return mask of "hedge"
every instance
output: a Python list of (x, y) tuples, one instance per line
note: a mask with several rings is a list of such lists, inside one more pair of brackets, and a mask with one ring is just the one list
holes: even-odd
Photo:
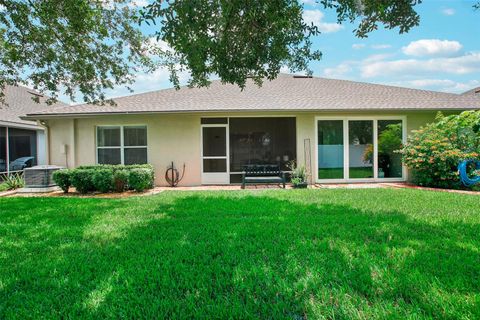
[(93, 182), (93, 175), (95, 171), (96, 170), (80, 169), (73, 169), (71, 173), (71, 176), (72, 184), (76, 189), (78, 192), (84, 194), (91, 191), (95, 191), (94, 185)]
[(130, 171), (130, 172), (128, 180), (128, 184), (130, 188), (138, 192), (141, 192), (152, 187), (151, 170), (144, 168), (135, 168)]
[(61, 188), (64, 193), (68, 193), (70, 185), (71, 186), (72, 185), (71, 180), (71, 174), (72, 170), (66, 169), (62, 170), (58, 170), (53, 172), (53, 179), (56, 184)]
[(134, 190), (140, 192), (154, 187), (154, 171), (153, 166), (147, 164), (143, 165), (97, 165), (81, 166), (75, 169), (65, 169), (54, 172), (54, 180), (64, 192), (68, 192), (68, 188), (73, 185), (79, 193), (86, 193), (96, 191), (105, 193), (113, 191), (121, 192), (125, 190)]
[(111, 169), (94, 169), (93, 172), (92, 176), (92, 180), (95, 190), (97, 190), (104, 193), (112, 191), (114, 187), (114, 177), (113, 170)]

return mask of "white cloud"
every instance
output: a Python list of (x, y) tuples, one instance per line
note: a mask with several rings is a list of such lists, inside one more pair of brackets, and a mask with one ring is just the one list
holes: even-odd
[(365, 65), (386, 59), (392, 55), (390, 54), (374, 54), (369, 56), (362, 60), (351, 60), (345, 61), (334, 67), (324, 69), (323, 74), (325, 77), (343, 79), (352, 79), (353, 77), (352, 71), (355, 71), (355, 74), (358, 74), (358, 69), (364, 65)]
[[(130, 86), (134, 91), (132, 94), (129, 90), (122, 86), (114, 89), (107, 92), (107, 97), (111, 98), (151, 91), (163, 89), (172, 87), (172, 84), (169, 79), (170, 75), (169, 71), (166, 67), (162, 67), (157, 69), (151, 73), (140, 73), (135, 76), (135, 82)], [(181, 85), (185, 85), (190, 78), (190, 74), (186, 71), (178, 71), (179, 80)]]
[(316, 0), (302, 0), (302, 1), (305, 5), (316, 6), (318, 3), (317, 4)]
[(455, 9), (451, 8), (445, 8), (442, 10), (442, 14), (446, 15), (447, 16), (451, 16), (455, 14), (456, 13)]
[[(370, 45), (369, 48), (377, 50), (382, 50), (392, 48), (392, 46), (388, 44), (372, 44), (374, 45)], [(367, 45), (362, 43), (357, 43), (352, 45), (352, 49), (359, 50), (367, 47)]]
[(157, 40), (156, 37), (150, 37), (148, 40), (147, 45), (149, 48), (151, 52), (155, 52), (156, 49), (158, 49), (164, 52), (172, 52), (174, 51), (172, 47), (166, 42), (160, 39), (161, 40)]
[(380, 54), (373, 54), (369, 56), (368, 56), (364, 59), (362, 61), (363, 64), (376, 62), (378, 61), (382, 61), (390, 57), (392, 57), (392, 54), (384, 53)]
[(351, 48), (356, 50), (365, 48), (367, 46), (364, 44), (354, 44), (351, 46), (353, 47)]
[(458, 41), (454, 41), (434, 39), (423, 39), (421, 40), (413, 41), (408, 45), (402, 48), (403, 53), (407, 55), (420, 57), (425, 56), (450, 57), (458, 54), (462, 50), (462, 45)]
[(313, 10), (304, 10), (303, 17), (305, 23), (308, 24), (312, 24), (316, 26), (322, 33), (329, 33), (338, 32), (339, 30), (343, 29), (343, 26), (339, 24), (335, 23), (324, 22), (323, 20), (325, 16), (323, 12), (317, 9)]
[(474, 75), (480, 73), (480, 51), (478, 52), (473, 52), (456, 57), (439, 57), (424, 59), (394, 59), (395, 54), (373, 54), (361, 60), (346, 60), (335, 66), (323, 69), (323, 75), (327, 77), (354, 80), (363, 80), (367, 79), (375, 82), (416, 88), (450, 92), (463, 92), (475, 87), (480, 86), (480, 80), (462, 80), (461, 78), (469, 74)]
[[(140, 8), (146, 6), (151, 3), (147, 0), (135, 0), (127, 3), (126, 6), (132, 9)], [(100, 0), (103, 7), (110, 10), (116, 7), (125, 7), (125, 4), (118, 4), (113, 0)]]
[(332, 78), (345, 79), (349, 78), (347, 75), (352, 72), (353, 68), (354, 68), (355, 62), (353, 61), (346, 61), (332, 68), (325, 68), (323, 72), (324, 77)]
[(480, 81), (476, 80), (472, 80), (464, 82), (461, 82), (448, 79), (417, 79), (415, 80), (400, 81), (388, 83), (393, 85), (418, 89), (422, 89), (439, 91), (448, 92), (458, 93), (462, 93), (476, 87), (480, 86)]
[(382, 76), (395, 76), (416, 75), (437, 74), (441, 73), (462, 75), (476, 72), (480, 72), (480, 52), (476, 52), (457, 57), (441, 58), (434, 58), (426, 60), (411, 59), (407, 59), (388, 61), (376, 61), (372, 63), (363, 64), (360, 69), (362, 77), (368, 78)]
[(371, 46), (372, 49), (380, 50), (387, 49), (391, 48), (392, 46), (388, 44), (376, 44)]

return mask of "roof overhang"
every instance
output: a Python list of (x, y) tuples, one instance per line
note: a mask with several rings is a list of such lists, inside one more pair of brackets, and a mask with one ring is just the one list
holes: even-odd
[[(0, 120), (0, 126), (3, 126), (13, 128), (27, 129), (38, 130), (44, 130), (44, 128), (34, 123), (30, 124), (20, 122), (16, 122)], [(31, 119), (23, 119), (26, 120), (33, 120)]]
[(106, 112), (94, 112), (72, 113), (59, 113), (37, 114), (29, 114), (20, 118), (24, 120), (38, 120), (60, 118), (68, 118), (91, 117), (101, 116), (122, 115), (134, 115), (157, 114), (196, 114), (201, 113), (205, 114), (218, 113), (321, 113), (326, 112), (330, 113), (334, 112), (343, 113), (382, 112), (387, 113), (410, 112), (460, 112), (470, 110), (480, 110), (479, 108), (473, 107), (467, 107), (463, 108), (395, 108), (387, 109), (383, 108), (355, 109), (357, 108), (347, 109), (254, 109), (237, 109), (215, 110), (200, 110), (160, 111), (128, 111)]

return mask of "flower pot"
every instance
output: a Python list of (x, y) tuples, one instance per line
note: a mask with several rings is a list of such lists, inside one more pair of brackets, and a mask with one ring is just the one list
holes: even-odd
[(293, 184), (293, 188), (300, 189), (307, 188), (308, 184), (307, 182), (303, 182), (299, 183)]

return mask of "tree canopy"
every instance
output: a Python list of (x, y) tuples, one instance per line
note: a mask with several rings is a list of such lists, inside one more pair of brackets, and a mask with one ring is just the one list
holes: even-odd
[[(321, 52), (312, 49), (312, 38), (320, 33), (316, 26), (307, 24), (303, 19), (303, 3), (298, 0), (256, 0), (234, 1), (212, 0), (178, 1), (152, 0), (143, 9), (126, 0), (0, 0), (0, 87), (9, 84), (29, 84), (38, 90), (55, 98), (59, 90), (73, 98), (80, 92), (85, 102), (104, 102), (105, 90), (118, 85), (130, 85), (134, 79), (134, 74), (140, 69), (150, 71), (157, 67), (169, 67), (173, 84), (179, 86), (178, 71), (186, 70), (190, 75), (190, 86), (206, 86), (211, 75), (216, 75), (224, 82), (244, 86), (247, 78), (252, 78), (259, 86), (263, 79), (274, 79), (285, 65), (292, 71), (309, 71), (310, 61), (321, 59)], [(421, 0), (317, 0), (324, 8), (335, 11), (339, 23), (357, 23), (355, 34), (359, 37), (367, 37), (368, 33), (382, 26), (388, 29), (398, 28), (399, 33), (407, 32), (421, 21), (415, 7)], [(143, 22), (153, 27), (153, 34), (142, 34), (140, 27)], [(152, 47), (150, 37), (154, 37), (163, 45)]]
[(22, 84), (30, 85), (41, 92), (46, 93), (55, 98), (60, 90), (73, 98), (78, 90), (82, 94), (85, 102), (101, 101), (105, 98), (104, 91), (116, 85), (129, 85), (133, 79), (132, 74), (140, 68), (149, 66), (149, 60), (144, 53), (145, 37), (138, 28), (139, 19), (138, 11), (121, 1), (57, 0), (0, 0), (1, 9), (0, 14), (0, 86)]

